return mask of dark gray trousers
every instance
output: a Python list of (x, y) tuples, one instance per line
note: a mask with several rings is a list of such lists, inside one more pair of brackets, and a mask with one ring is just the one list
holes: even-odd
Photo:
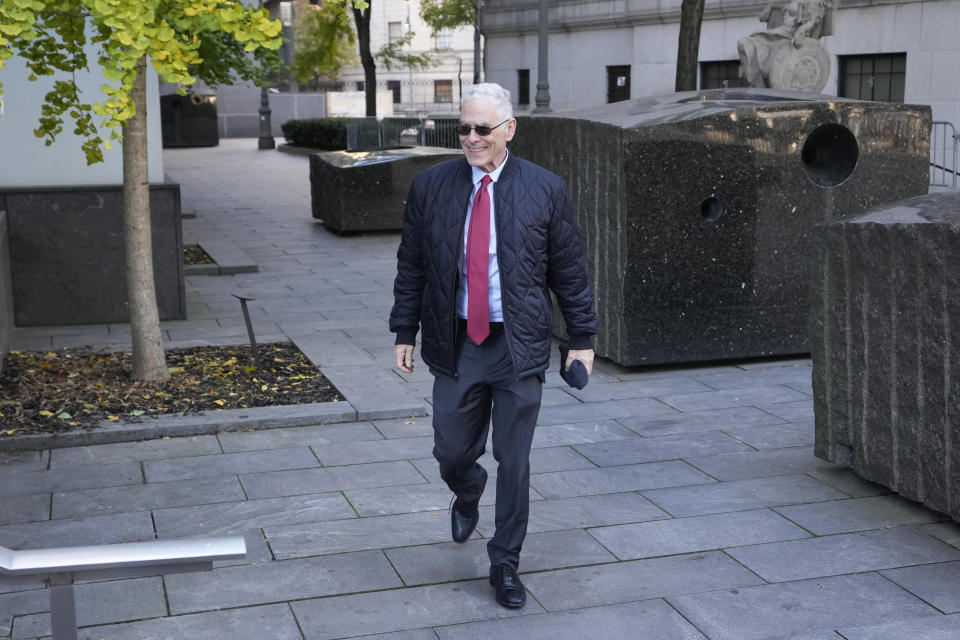
[(492, 565), (505, 563), (518, 568), (519, 555), (526, 532), (529, 510), (529, 457), (532, 439), (542, 397), (542, 379), (537, 374), (517, 381), (504, 333), (492, 333), (479, 347), (465, 335), (457, 341), (457, 378), (435, 373), (433, 396), (434, 457), (439, 461), (441, 477), (460, 500), (468, 503), (480, 500), (488, 474), (477, 461), (484, 452), (492, 416), (493, 454), (498, 464), (495, 518), (495, 533), (488, 543), (488, 554)]

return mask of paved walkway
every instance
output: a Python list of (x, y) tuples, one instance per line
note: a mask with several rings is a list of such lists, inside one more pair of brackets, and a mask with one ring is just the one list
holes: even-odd
[[(168, 344), (241, 343), (246, 339), (235, 291), (254, 297), (254, 325), (260, 340), (293, 338), (340, 387), (359, 421), (39, 450), (0, 465), (0, 545), (22, 548), (242, 533), (248, 542), (249, 560), (217, 567), (213, 572), (82, 584), (77, 588), (81, 638), (88, 640), (314, 640), (358, 637), (399, 640), (643, 638), (733, 640), (768, 638), (873, 640), (960, 638), (960, 529), (939, 515), (814, 458), (809, 360), (788, 360), (640, 370), (602, 362), (586, 390), (573, 392), (550, 372), (532, 454), (531, 521), (520, 567), (531, 597), (521, 612), (499, 608), (486, 581), (485, 539), (492, 534), (492, 492), (483, 497), (479, 530), (464, 546), (449, 542), (448, 494), (432, 459), (429, 410), (430, 378), (421, 365), (410, 377), (392, 371), (392, 340), (386, 326), (397, 235), (336, 237), (310, 218), (307, 158), (257, 149), (254, 140), (223, 140), (218, 148), (165, 151), (167, 173), (182, 185), (184, 211), (198, 214), (183, 223), (186, 242), (230, 242), (260, 267), (258, 273), (187, 277), (188, 320), (164, 323)], [(37, 638), (50, 634), (45, 589), (0, 586), (0, 638)], [(19, 330), (15, 345), (22, 348), (125, 344), (126, 327), (105, 325)], [(492, 476), (497, 468), (488, 453), (485, 463)]]

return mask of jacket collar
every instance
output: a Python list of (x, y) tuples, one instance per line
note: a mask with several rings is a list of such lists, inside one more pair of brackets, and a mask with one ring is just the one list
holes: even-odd
[[(498, 181), (502, 181), (508, 179), (516, 172), (518, 165), (518, 161), (515, 154), (512, 151), (508, 154)], [(468, 184), (472, 190), (473, 184), (472, 168), (464, 156), (460, 161), (460, 169), (458, 175), (462, 187)]]

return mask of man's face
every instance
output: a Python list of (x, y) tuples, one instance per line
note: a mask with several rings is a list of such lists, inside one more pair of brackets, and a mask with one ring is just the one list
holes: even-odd
[(511, 118), (501, 125), (502, 120), (498, 119), (495, 107), (485, 100), (475, 99), (467, 102), (461, 107), (461, 122), (472, 126), (483, 125), (491, 128), (500, 125), (487, 136), (482, 136), (472, 129), (468, 135), (460, 135), (460, 141), (468, 163), (481, 169), (486, 172), (490, 172), (497, 168), (503, 161), (506, 155), (506, 144), (513, 138), (516, 128), (516, 120)]

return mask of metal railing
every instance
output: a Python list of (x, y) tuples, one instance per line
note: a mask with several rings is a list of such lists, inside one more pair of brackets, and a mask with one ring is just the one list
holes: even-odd
[(933, 121), (931, 132), (930, 157), (930, 186), (951, 189), (958, 189), (958, 144), (960, 140), (955, 128), (950, 122), (942, 121)]
[(373, 117), (347, 119), (347, 151), (353, 151), (394, 147), (406, 145), (428, 146), (459, 149), (461, 144), (455, 130), (460, 119), (456, 117), (427, 117), (421, 118), (387, 117), (380, 119)]
[(73, 584), (79, 580), (99, 580), (163, 575), (173, 573), (211, 570), (214, 561), (245, 559), (247, 546), (242, 536), (197, 539), (157, 540), (140, 542), (27, 550), (13, 550), (0, 546), (0, 584), (34, 584), (40, 580), (48, 585), (53, 640), (77, 640), (77, 623)]

